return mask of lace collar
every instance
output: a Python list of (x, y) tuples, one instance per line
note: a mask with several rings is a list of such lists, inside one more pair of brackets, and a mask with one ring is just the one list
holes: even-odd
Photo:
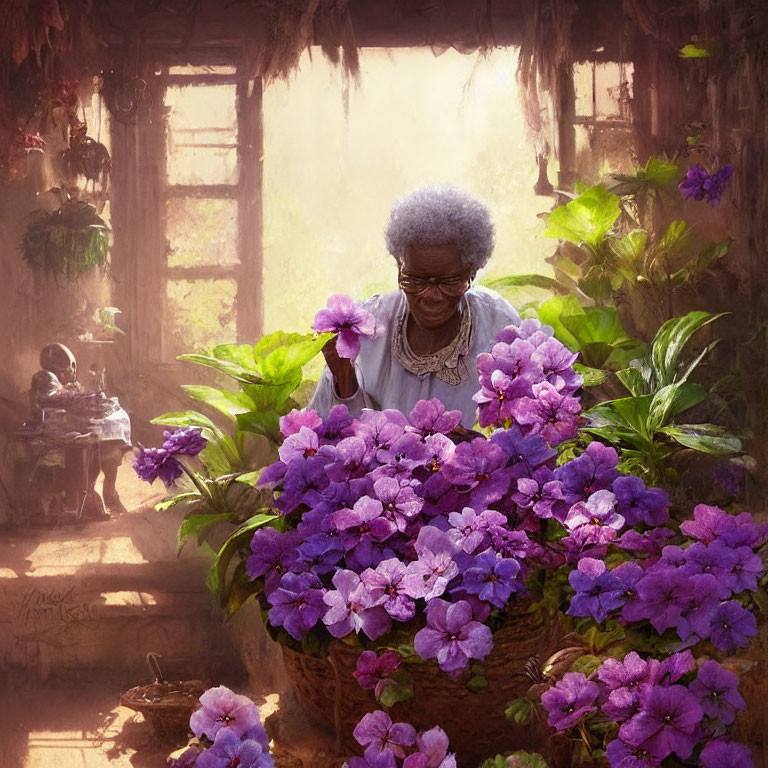
[(456, 336), (449, 344), (430, 354), (422, 356), (413, 352), (407, 340), (406, 327), (408, 315), (408, 301), (402, 300), (394, 326), (391, 342), (392, 357), (406, 370), (419, 376), (433, 374), (442, 381), (455, 386), (466, 380), (469, 374), (464, 358), (468, 355), (469, 351), (472, 319), (469, 303), (464, 297), (460, 305), (461, 319), (460, 327)]

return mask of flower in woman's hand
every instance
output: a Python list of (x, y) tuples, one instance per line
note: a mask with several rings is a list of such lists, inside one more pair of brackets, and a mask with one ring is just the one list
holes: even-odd
[(375, 331), (375, 320), (372, 314), (363, 309), (349, 296), (344, 294), (334, 294), (329, 298), (327, 306), (316, 314), (312, 327), (317, 333), (330, 332), (338, 334), (336, 345), (337, 352), (340, 357), (354, 360), (360, 352), (360, 337), (373, 338)]

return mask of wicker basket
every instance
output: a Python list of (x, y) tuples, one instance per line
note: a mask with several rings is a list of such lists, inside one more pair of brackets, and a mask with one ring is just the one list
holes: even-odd
[[(504, 712), (509, 700), (525, 695), (532, 683), (523, 674), (525, 662), (534, 655), (544, 656), (554, 644), (546, 627), (527, 612), (527, 604), (521, 603), (517, 611), (494, 636), (494, 649), (484, 664), (488, 687), (480, 692), (471, 692), (463, 682), (453, 681), (433, 663), (408, 665), (414, 680), (414, 698), (392, 706), (390, 713), (393, 720), (410, 722), (418, 729), (439, 725), (446, 731), (461, 767), (475, 766), (485, 758), (513, 749), (536, 751), (543, 747), (547, 732), (540, 726), (516, 726), (506, 719)], [(308, 715), (334, 730), (338, 752), (357, 753), (360, 749), (352, 735), (354, 727), (363, 715), (377, 707), (373, 693), (360, 688), (353, 676), (360, 651), (338, 641), (332, 644), (328, 657), (309, 656), (281, 645), (287, 673), (300, 703)]]
[(199, 680), (172, 682), (157, 682), (146, 685), (137, 686), (123, 693), (120, 700), (122, 705), (141, 713), (158, 735), (170, 739), (185, 737), (189, 731), (189, 718), (199, 705), (199, 698), (207, 688), (206, 684)]

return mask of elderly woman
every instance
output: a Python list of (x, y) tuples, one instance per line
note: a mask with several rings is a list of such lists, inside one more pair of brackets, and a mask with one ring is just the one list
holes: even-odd
[(488, 262), (494, 245), (494, 227), (487, 208), (475, 198), (451, 186), (421, 188), (394, 204), (386, 230), (386, 246), (397, 262), (399, 291), (373, 296), (362, 305), (375, 316), (377, 331), (375, 339), (363, 339), (356, 364), (338, 356), (333, 340), (323, 350), (327, 364), (309, 407), (324, 415), (336, 404), (344, 404), (356, 415), (364, 408), (393, 408), (408, 413), (417, 400), (439, 398), (447, 408), (461, 410), (463, 428), (474, 426), (476, 405), (471, 398), (478, 389), (476, 356), (488, 350), (497, 332), (507, 325), (521, 322), (518, 313), (494, 291), (472, 285), (477, 272)]

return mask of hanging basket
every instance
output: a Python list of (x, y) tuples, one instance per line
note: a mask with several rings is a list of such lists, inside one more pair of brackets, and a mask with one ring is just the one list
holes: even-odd
[[(451, 747), (457, 754), (459, 766), (474, 766), (486, 758), (513, 749), (540, 751), (548, 733), (543, 726), (518, 726), (505, 718), (505, 707), (510, 700), (526, 695), (532, 683), (524, 674), (525, 663), (533, 656), (545, 657), (554, 644), (546, 627), (527, 611), (528, 603), (523, 603), (494, 635), (494, 648), (483, 664), (488, 687), (478, 692), (469, 691), (464, 681), (453, 681), (433, 662), (407, 665), (414, 681), (414, 697), (393, 706), (389, 711), (393, 720), (408, 722), (421, 729), (440, 725), (449, 736)], [(337, 751), (345, 754), (358, 753), (360, 749), (352, 734), (356, 724), (365, 714), (377, 708), (373, 692), (361, 689), (353, 676), (360, 650), (335, 640), (327, 657), (312, 656), (281, 646), (287, 674), (300, 704), (308, 715), (335, 732)]]

